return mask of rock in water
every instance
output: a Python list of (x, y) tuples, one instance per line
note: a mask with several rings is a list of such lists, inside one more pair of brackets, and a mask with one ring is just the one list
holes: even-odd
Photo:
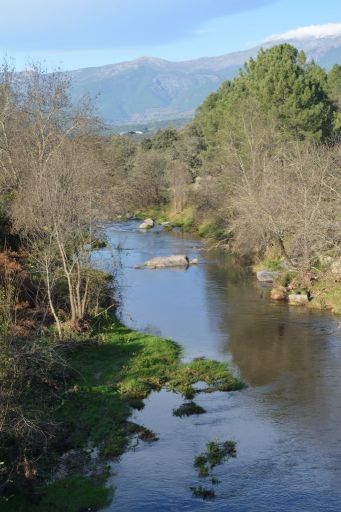
[(187, 256), (183, 255), (170, 255), (172, 256), (158, 257), (154, 258), (145, 262), (141, 267), (156, 268), (179, 267), (187, 267), (189, 264), (189, 260)]
[(271, 291), (271, 299), (273, 300), (282, 301), (286, 301), (288, 297), (288, 294), (286, 288), (282, 286), (280, 286), (273, 288)]
[(149, 229), (153, 228), (155, 224), (153, 219), (149, 218), (148, 218), (144, 220), (142, 224), (139, 225), (139, 229)]
[(279, 277), (280, 273), (278, 272), (272, 272), (264, 270), (263, 270), (256, 273), (258, 281), (266, 283), (273, 283), (275, 279), (276, 279)]
[(308, 304), (309, 300), (308, 295), (306, 294), (289, 294), (288, 299), (290, 305), (297, 305), (299, 306)]

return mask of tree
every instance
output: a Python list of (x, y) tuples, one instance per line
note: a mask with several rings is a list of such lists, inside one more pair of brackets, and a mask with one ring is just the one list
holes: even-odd
[(314, 63), (306, 64), (301, 53), (295, 48), (288, 44), (282, 44), (266, 50), (260, 50), (256, 59), (251, 58), (245, 65), (239, 76), (233, 80), (225, 82), (217, 93), (210, 96), (199, 110), (195, 123), (200, 126), (208, 149), (214, 148), (216, 135), (228, 119), (238, 116), (239, 107), (243, 101), (252, 101), (258, 105), (263, 115), (278, 121), (278, 126), (285, 138), (306, 139), (318, 141), (330, 136), (332, 128), (333, 105), (326, 92), (327, 77), (326, 73)]
[(340, 113), (341, 105), (341, 67), (339, 64), (335, 64), (330, 71), (328, 75), (328, 92), (330, 97), (334, 104), (335, 110), (333, 120), (333, 126), (334, 130), (337, 134), (341, 134), (341, 111)]
[(152, 150), (146, 151), (139, 148), (132, 160), (131, 165), (124, 179), (116, 179), (113, 194), (114, 194), (116, 206), (123, 212), (136, 211), (139, 209), (144, 209), (150, 207), (164, 204), (167, 198), (167, 189), (166, 170), (169, 158), (160, 151)]
[(108, 158), (108, 163), (111, 174), (113, 178), (113, 185), (116, 186), (126, 179), (132, 171), (133, 163), (138, 149), (138, 145), (135, 140), (133, 140), (129, 137), (116, 135), (112, 137), (110, 145), (107, 146)]
[(297, 49), (288, 44), (282, 44), (267, 50), (261, 50), (255, 60), (251, 58), (240, 77), (236, 79), (237, 89), (244, 90), (258, 100), (263, 110), (270, 112), (274, 115), (288, 132), (296, 137), (320, 140), (330, 134), (331, 122), (331, 104), (325, 91), (324, 81), (327, 77), (324, 71), (313, 63), (307, 66), (302, 62), (302, 58)]
[(11, 208), (11, 215), (16, 228), (25, 239), (36, 272), (43, 279), (50, 309), (61, 337), (62, 333), (56, 290), (64, 279), (67, 286), (71, 325), (77, 329), (81, 328), (87, 316), (90, 296), (98, 284), (91, 268), (91, 252), (94, 239), (94, 220), (100, 205), (105, 208), (105, 198), (109, 189), (106, 168), (92, 140), (92, 129), (97, 126), (92, 117), (92, 112), (87, 104), (77, 109), (72, 108), (69, 97), (69, 80), (61, 73), (48, 74), (36, 67), (29, 73), (21, 77), (20, 84), (14, 84), (13, 118), (17, 133), (10, 129), (10, 123), (6, 123), (2, 138), (7, 148), (0, 157), (0, 161), (8, 176), (12, 177), (11, 186), (14, 193)]
[(167, 182), (169, 186), (170, 198), (172, 210), (175, 213), (179, 213), (185, 208), (188, 192), (188, 186), (192, 181), (192, 177), (191, 173), (185, 163), (180, 161), (174, 160), (168, 163), (167, 170)]
[(95, 240), (94, 226), (99, 204), (103, 204), (106, 180), (105, 172), (101, 174), (101, 165), (89, 148), (76, 138), (64, 142), (60, 150), (51, 157), (42, 174), (28, 174), (17, 194), (13, 206), (13, 216), (16, 228), (26, 237), (27, 243), (35, 268), (44, 279), (49, 305), (56, 322), (60, 336), (62, 335), (60, 322), (54, 300), (54, 291), (58, 282), (65, 280), (68, 292), (68, 304), (71, 316), (71, 324), (75, 329), (80, 329), (89, 312), (88, 307), (90, 298), (100, 283), (91, 267), (91, 253)]
[(311, 144), (307, 145), (295, 144), (283, 147), (281, 152), (276, 155), (264, 154), (255, 171), (247, 167), (240, 180), (235, 187), (231, 205), (234, 215), (231, 226), (235, 236), (235, 247), (243, 251), (263, 252), (271, 245), (277, 245), (283, 257), (289, 261), (297, 259), (300, 266), (307, 269), (323, 251), (337, 248), (339, 244), (339, 218), (341, 211), (340, 194), (341, 190), (338, 175), (340, 163), (340, 147), (333, 148)]

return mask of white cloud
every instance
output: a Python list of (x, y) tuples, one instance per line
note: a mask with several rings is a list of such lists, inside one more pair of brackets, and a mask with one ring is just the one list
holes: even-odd
[(280, 34), (275, 34), (271, 36), (264, 41), (266, 43), (270, 42), (287, 40), (298, 39), (304, 40), (310, 38), (315, 38), (317, 39), (327, 37), (334, 37), (341, 36), (341, 23), (331, 23), (329, 24), (317, 25), (313, 25), (302, 27), (296, 29), (290, 30), (284, 33)]

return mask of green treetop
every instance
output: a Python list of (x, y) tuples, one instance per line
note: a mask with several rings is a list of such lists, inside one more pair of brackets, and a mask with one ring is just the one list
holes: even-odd
[(230, 118), (237, 117), (242, 103), (246, 101), (258, 106), (259, 111), (265, 116), (277, 120), (280, 129), (285, 136), (301, 139), (321, 140), (331, 135), (334, 106), (328, 95), (327, 76), (324, 70), (313, 62), (307, 64), (305, 54), (289, 44), (282, 44), (269, 49), (260, 51), (255, 59), (251, 58), (245, 65), (239, 76), (233, 80), (225, 82), (217, 93), (209, 97), (198, 111), (197, 121), (200, 125), (205, 139), (209, 146), (215, 134)]

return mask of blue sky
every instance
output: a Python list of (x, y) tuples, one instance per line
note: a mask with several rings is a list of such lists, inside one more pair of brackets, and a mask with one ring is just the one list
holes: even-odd
[(13, 58), (17, 68), (22, 68), (32, 60), (44, 61), (49, 68), (60, 66), (64, 69), (101, 65), (132, 59), (146, 55), (174, 60), (181, 60), (218, 55), (248, 48), (254, 46), (273, 34), (312, 24), (341, 23), (341, 9), (340, 0), (128, 0), (0, 0), (0, 54)]

